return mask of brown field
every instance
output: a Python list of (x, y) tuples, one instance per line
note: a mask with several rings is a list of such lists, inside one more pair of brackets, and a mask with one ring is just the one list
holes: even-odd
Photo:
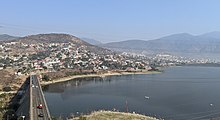
[(26, 80), (27, 76), (23, 75), (19, 76), (16, 76), (15, 73), (16, 70), (12, 69), (2, 69), (4, 70), (0, 70), (0, 91), (2, 91), (4, 87), (9, 86), (11, 87), (13, 91), (14, 91), (18, 90), (25, 80)]

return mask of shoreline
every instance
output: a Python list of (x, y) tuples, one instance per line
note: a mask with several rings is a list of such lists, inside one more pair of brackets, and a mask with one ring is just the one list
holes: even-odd
[(127, 75), (131, 75), (146, 74), (157, 74), (162, 72), (158, 71), (141, 71), (139, 72), (110, 72), (102, 74), (95, 74), (81, 75), (77, 75), (66, 77), (55, 79), (54, 79), (50, 81), (41, 81), (41, 85), (47, 85), (57, 83), (68, 81), (73, 80), (78, 78), (82, 78), (97, 77), (102, 77), (102, 78), (110, 76), (114, 76)]
[(3, 94), (15, 94), (19, 91), (7, 91), (9, 92), (0, 91), (0, 95)]

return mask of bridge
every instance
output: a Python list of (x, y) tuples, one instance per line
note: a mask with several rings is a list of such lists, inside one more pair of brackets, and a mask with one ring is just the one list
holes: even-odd
[[(35, 75), (31, 75), (29, 81), (29, 83), (24, 95), (23, 96), (20, 101), (20, 105), (16, 112), (16, 115), (22, 119), (27, 120), (51, 120), (50, 114), (48, 109), (44, 95), (41, 87), (40, 84), (38, 77)], [(41, 106), (43, 107), (39, 107), (39, 105)]]

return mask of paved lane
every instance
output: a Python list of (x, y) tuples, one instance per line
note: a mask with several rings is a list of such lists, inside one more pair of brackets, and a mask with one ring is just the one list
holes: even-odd
[[(32, 82), (31, 80), (32, 84), (30, 89), (32, 89), (32, 110), (33, 110), (32, 112), (33, 120), (50, 120), (50, 116), (49, 111), (47, 107), (46, 103), (41, 87), (38, 79), (36, 75), (32, 75), (31, 78)], [(40, 109), (36, 107), (40, 105), (41, 104), (44, 106), (42, 107), (44, 108)], [(40, 117), (39, 115), (41, 114), (44, 115)]]

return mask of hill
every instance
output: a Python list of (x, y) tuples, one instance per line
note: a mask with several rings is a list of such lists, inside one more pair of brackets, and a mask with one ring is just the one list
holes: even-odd
[(220, 39), (220, 31), (213, 31), (215, 32), (211, 32), (200, 35), (201, 37), (212, 38)]
[(164, 37), (158, 39), (145, 41), (146, 40), (130, 40), (118, 42), (109, 43), (101, 45), (103, 47), (111, 49), (126, 50), (142, 50), (150, 52), (167, 52), (172, 53), (176, 52), (181, 53), (219, 53), (220, 51), (220, 31), (217, 35), (217, 32), (213, 33), (212, 33), (200, 35), (196, 36), (185, 33), (176, 34)]
[[(49, 34), (43, 34), (31, 35), (23, 37), (16, 39), (13, 40), (19, 43), (19, 44), (23, 43), (28, 45), (29, 46), (28, 48), (24, 47), (23, 48), (19, 46), (16, 47), (17, 51), (24, 51), (24, 52), (29, 50), (30, 51), (35, 51), (35, 49), (32, 44), (41, 44), (45, 45), (54, 43), (58, 44), (67, 43), (74, 44), (76, 48), (78, 47), (82, 47), (89, 51), (94, 52), (98, 54), (104, 54), (111, 53), (111, 51), (107, 49), (102, 48), (97, 46), (92, 45), (84, 41), (77, 37), (67, 34), (62, 34), (53, 33)], [(42, 46), (41, 50), (44, 50)]]
[(31, 35), (27, 36), (17, 39), (17, 41), (28, 44), (44, 43), (74, 43), (78, 45), (83, 45), (81, 44), (89, 45), (89, 44), (74, 36), (67, 34), (60, 34), (52, 33), (50, 34), (43, 34)]
[(19, 37), (12, 36), (5, 34), (1, 34), (0, 37), (0, 41), (4, 41), (13, 40), (19, 38)]

